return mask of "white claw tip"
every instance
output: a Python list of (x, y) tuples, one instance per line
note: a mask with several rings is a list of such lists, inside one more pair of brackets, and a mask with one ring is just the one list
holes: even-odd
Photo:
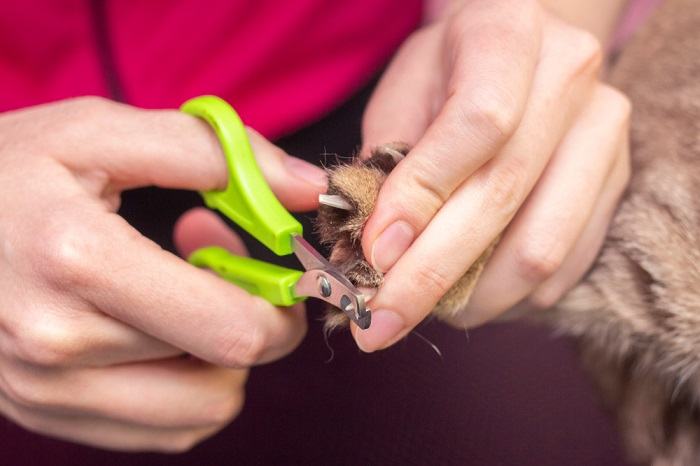
[(328, 206), (344, 210), (352, 210), (352, 206), (346, 199), (339, 195), (335, 195), (319, 194), (319, 203)]

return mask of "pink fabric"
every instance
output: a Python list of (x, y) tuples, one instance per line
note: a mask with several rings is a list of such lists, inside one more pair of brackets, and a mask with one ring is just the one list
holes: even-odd
[[(209, 93), (222, 96), (233, 104), (247, 123), (270, 137), (279, 136), (322, 116), (369, 79), (421, 20), (422, 0), (298, 0), (283, 2), (276, 0), (148, 0), (122, 0), (107, 2), (107, 16), (111, 42), (119, 75), (127, 102), (149, 108), (175, 107), (189, 97)], [(0, 0), (0, 111), (86, 94), (108, 95), (96, 43), (94, 18), (88, 0), (36, 0), (32, 2)]]
[(620, 49), (624, 44), (634, 33), (651, 15), (656, 7), (660, 5), (663, 0), (630, 0), (612, 39), (611, 44), (612, 49)]

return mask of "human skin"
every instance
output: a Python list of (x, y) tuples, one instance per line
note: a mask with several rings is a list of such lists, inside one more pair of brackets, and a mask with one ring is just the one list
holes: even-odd
[[(534, 0), (469, 0), (452, 3), (443, 16), (412, 35), (404, 44), (382, 78), (368, 106), (363, 122), (364, 156), (375, 146), (393, 141), (407, 142), (413, 149), (388, 178), (381, 189), (375, 211), (366, 224), (362, 242), (364, 252), (375, 268), (385, 273), (383, 285), (372, 299), (373, 321), (369, 330), (351, 329), (360, 349), (370, 352), (389, 346), (402, 338), (428, 315), (438, 301), (500, 233), (504, 232), (466, 308), (451, 322), (460, 327), (472, 327), (496, 318), (512, 308), (549, 308), (584, 275), (596, 256), (613, 213), (629, 178), (628, 120), (631, 106), (622, 94), (599, 81), (603, 55), (600, 41), (590, 32), (562, 21)], [(603, 27), (595, 33), (603, 37)]]
[[(0, 114), (0, 413), (30, 430), (82, 443), (118, 450), (183, 451), (222, 428), (241, 410), (248, 367), (281, 358), (299, 343), (307, 330), (303, 306), (281, 310), (162, 249), (132, 228), (117, 212), (121, 191), (146, 185), (197, 190), (221, 189), (227, 184), (227, 168), (215, 136), (204, 122), (175, 110), (146, 111), (97, 98), (82, 98)], [(287, 155), (252, 131), (250, 135), (261, 169), (280, 200), (293, 210), (315, 209), (318, 194), (325, 190), (325, 173), (318, 168)], [(222, 245), (237, 254), (246, 254), (242, 243), (209, 211), (191, 211), (177, 226), (176, 241), (184, 254), (205, 243)]]

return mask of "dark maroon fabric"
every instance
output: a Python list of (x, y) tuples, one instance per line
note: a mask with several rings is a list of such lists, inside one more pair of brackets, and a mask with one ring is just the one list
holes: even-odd
[[(336, 354), (331, 362), (318, 319), (321, 313), (315, 302), (311, 303), (309, 334), (299, 349), (283, 361), (252, 370), (245, 407), (239, 418), (224, 431), (183, 455), (131, 454), (107, 452), (49, 439), (26, 432), (0, 419), (1, 465), (107, 466), (144, 465), (298, 465), (529, 465), (608, 466), (624, 464), (614, 427), (580, 368), (571, 341), (551, 339), (548, 331), (517, 324), (487, 326), (467, 334), (433, 322), (419, 329), (443, 351), (442, 359), (415, 335), (386, 351), (370, 355), (361, 354), (344, 331), (329, 339)], [(324, 121), (280, 142), (283, 147), (316, 162), (321, 152), (348, 154), (358, 145), (360, 113), (367, 97), (367, 90)], [(196, 194), (148, 189), (125, 194), (122, 213), (137, 227), (169, 248), (172, 222), (183, 209), (200, 202)]]

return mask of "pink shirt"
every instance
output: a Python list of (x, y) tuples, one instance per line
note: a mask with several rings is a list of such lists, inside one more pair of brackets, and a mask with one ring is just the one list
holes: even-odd
[(661, 5), (662, 0), (631, 0), (629, 1), (611, 41), (611, 47), (614, 49), (620, 49), (625, 43), (636, 31), (651, 15), (657, 7)]
[(209, 93), (222, 96), (233, 104), (246, 122), (269, 137), (280, 136), (322, 116), (368, 81), (388, 59), (396, 48), (421, 21), (422, 0), (206, 0), (96, 0), (35, 0), (29, 3), (11, 0), (0, 2), (0, 111), (86, 94), (119, 97), (134, 105), (150, 108), (175, 107), (191, 96)]
[[(0, 111), (8, 110), (74, 96), (92, 94), (122, 99), (134, 105), (150, 108), (173, 108), (192, 96), (208, 93), (222, 96), (233, 104), (246, 122), (269, 137), (280, 136), (321, 117), (373, 76), (410, 32), (420, 24), (423, 0), (147, 0), (35, 0), (30, 3), (19, 0), (2, 0), (0, 4)], [(632, 0), (613, 43), (619, 46), (661, 0)], [(437, 16), (446, 0), (428, 0), (428, 16)]]

